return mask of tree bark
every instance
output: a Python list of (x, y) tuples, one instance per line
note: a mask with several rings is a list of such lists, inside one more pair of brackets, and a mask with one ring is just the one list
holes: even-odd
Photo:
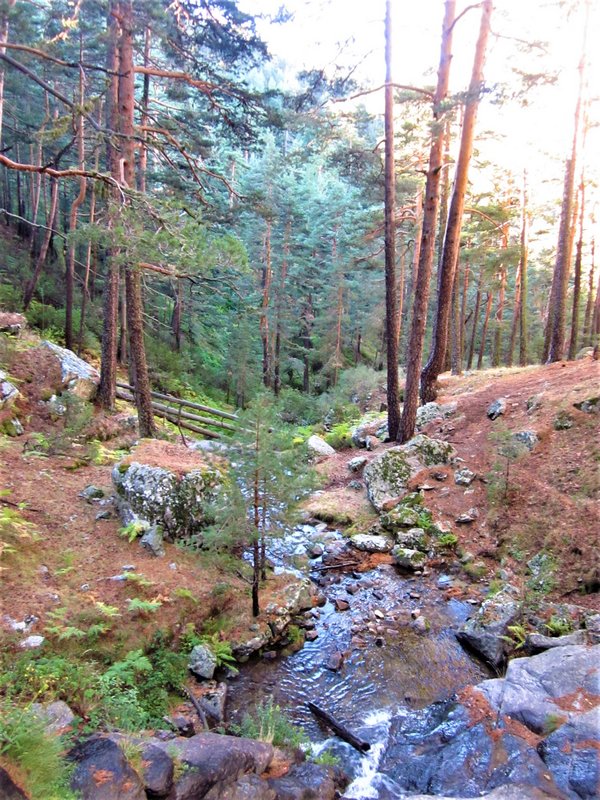
[(458, 158), (444, 241), (438, 284), (438, 300), (434, 328), (432, 352), (426, 365), (421, 374), (421, 398), (423, 402), (434, 401), (437, 395), (436, 386), (437, 377), (443, 369), (448, 339), (448, 325), (452, 287), (458, 259), (462, 221), (467, 185), (469, 163), (472, 153), (476, 115), (483, 84), (483, 70), (492, 10), (492, 0), (483, 0), (480, 29), (475, 51), (472, 73), (466, 103)]
[(520, 244), (520, 305), (519, 356), (519, 362), (520, 366), (526, 366), (528, 359), (528, 262), (529, 240), (529, 221), (528, 198), (527, 173), (528, 172), (524, 171), (523, 178), (522, 201), (522, 218)]
[(493, 299), (493, 294), (490, 290), (487, 297), (483, 326), (481, 336), (479, 352), (477, 364), (478, 371), (482, 368), (489, 321)]
[[(125, 270), (125, 283), (129, 334), (130, 356), (135, 372), (136, 402), (140, 437), (153, 437), (156, 432), (151, 404), (150, 386), (145, 351), (143, 313), (143, 303), (140, 270), (130, 263)], [(120, 131), (122, 135), (121, 146), (123, 176), (125, 184), (131, 189), (135, 187), (135, 153), (134, 130), (135, 82), (133, 56), (133, 15), (132, 0), (121, 0), (119, 6), (121, 21), (121, 35), (119, 49), (119, 83), (118, 96)]]
[(581, 287), (582, 265), (582, 258), (584, 227), (585, 203), (585, 186), (583, 174), (582, 174), (579, 190), (580, 194), (579, 229), (579, 235), (576, 248), (575, 267), (572, 311), (570, 336), (568, 356), (569, 360), (575, 360), (578, 347), (580, 304)]
[[(78, 355), (81, 356), (84, 335), (83, 337), (87, 304), (90, 298), (89, 283), (91, 269), (92, 251), (92, 243), (91, 238), (88, 241), (86, 251), (86, 263), (82, 293), (82, 299), (80, 315), (80, 324), (78, 338)], [(94, 181), (91, 188), (89, 220), (90, 225), (94, 225), (95, 221), (96, 195), (96, 187)], [(95, 169), (98, 170), (99, 162), (99, 157), (97, 154)]]
[(264, 251), (261, 284), (262, 284), (262, 298), (259, 325), (262, 344), (262, 376), (264, 386), (268, 388), (271, 383), (271, 379), (269, 351), (269, 330), (268, 311), (270, 300), (270, 291), (272, 276), (271, 249), (271, 234), (272, 224), (270, 219), (267, 219), (264, 243)]
[(274, 370), (273, 389), (276, 396), (279, 395), (281, 388), (281, 343), (283, 322), (282, 319), (282, 312), (283, 300), (287, 277), (289, 254), (289, 244), (291, 233), (291, 218), (286, 221), (284, 232), (283, 253), (280, 279), (277, 293), (276, 308), (276, 329), (274, 359)]
[(473, 323), (470, 340), (467, 364), (467, 369), (471, 371), (474, 356), (475, 346), (475, 341), (480, 309), (484, 270), (483, 265), (480, 269), (477, 286), (475, 307), (473, 315)]
[(385, 179), (384, 218), (385, 280), (387, 379), (388, 428), (390, 440), (396, 440), (400, 421), (400, 406), (398, 352), (398, 331), (399, 327), (396, 270), (395, 222), (394, 218), (395, 206), (394, 122), (393, 92), (391, 64), (392, 56), (392, 35), (391, 0), (386, 0), (385, 33), (385, 58), (386, 72), (385, 95), (385, 160), (384, 169)]
[[(0, 12), (0, 41), (8, 41), (9, 25), (8, 11), (15, 6), (16, 0), (9, 0), (3, 5), (5, 6)], [(2, 137), (3, 127), (4, 105), (4, 92), (5, 76), (4, 69), (0, 67), (0, 151), (2, 151)], [(6, 54), (6, 47), (0, 47), (0, 55)]]
[[(107, 251), (108, 264), (103, 296), (103, 328), (102, 333), (100, 382), (98, 392), (98, 401), (101, 406), (112, 411), (114, 407), (116, 391), (118, 319), (120, 273), (116, 248), (110, 247)], [(119, 59), (119, 31), (117, 0), (110, 0), (107, 19), (107, 51), (106, 66), (110, 73), (106, 97), (106, 119), (107, 127), (115, 131), (119, 129), (118, 109)], [(112, 179), (120, 183), (119, 155), (110, 137), (106, 140), (107, 160)], [(118, 199), (115, 189), (111, 188), (109, 194), (109, 205), (107, 223), (109, 234), (113, 226)]]
[(584, 318), (583, 337), (584, 343), (587, 347), (591, 345), (591, 331), (594, 302), (594, 285), (595, 263), (595, 240), (592, 238), (591, 247), (591, 260), (588, 283), (588, 293)]
[(576, 164), (578, 156), (581, 113), (583, 95), (589, 9), (589, 4), (585, 4), (586, 9), (582, 48), (579, 66), (579, 85), (574, 117), (574, 124), (571, 154), (566, 164), (562, 205), (556, 258), (552, 284), (550, 304), (546, 330), (543, 360), (549, 363), (561, 360), (564, 353), (565, 323), (566, 315), (566, 300), (571, 263), (574, 229), (573, 208), (575, 189)]
[(433, 118), (432, 139), (427, 173), (420, 249), (414, 295), (411, 326), (407, 357), (403, 412), (398, 440), (404, 443), (414, 436), (418, 403), (419, 381), (424, 342), (424, 338), (435, 244), (436, 229), (439, 206), (444, 134), (443, 105), (448, 93), (450, 66), (452, 55), (452, 35), (456, 4), (455, 0), (446, 0), (442, 32), (441, 50), (436, 90), (433, 103)]
[(57, 178), (50, 178), (51, 192), (50, 206), (46, 222), (47, 226), (32, 276), (26, 287), (24, 294), (23, 305), (24, 310), (28, 309), (31, 302), (41, 273), (44, 265), (49, 248), (53, 232), (53, 228), (57, 213), (59, 190), (59, 183)]

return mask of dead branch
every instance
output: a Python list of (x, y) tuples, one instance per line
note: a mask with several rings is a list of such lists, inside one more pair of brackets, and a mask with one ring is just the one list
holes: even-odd
[[(350, 96), (342, 98), (333, 99), (332, 102), (337, 103), (346, 102), (381, 90), (385, 88), (386, 84), (384, 83), (372, 89), (362, 91)], [(393, 88), (407, 91), (411, 91), (424, 96), (432, 100), (433, 98), (433, 93), (427, 90), (407, 85), (392, 83)]]

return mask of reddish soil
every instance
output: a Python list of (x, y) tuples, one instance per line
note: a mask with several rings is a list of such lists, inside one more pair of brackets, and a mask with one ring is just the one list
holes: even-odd
[[(413, 480), (412, 489), (426, 485), (425, 501), (436, 519), (450, 524), (458, 536), (460, 549), (470, 553), (484, 567), (488, 581), (501, 566), (511, 574), (511, 581), (522, 584), (527, 581), (526, 561), (540, 551), (550, 553), (555, 565), (554, 585), (549, 587), (548, 596), (596, 609), (600, 608), (598, 561), (599, 527), (599, 482), (600, 442), (598, 436), (600, 416), (577, 410), (572, 404), (599, 395), (600, 365), (588, 357), (579, 361), (509, 370), (490, 370), (460, 377), (441, 376), (439, 403), (458, 402), (457, 412), (446, 420), (434, 421), (422, 429), (425, 434), (451, 442), (465, 465), (479, 476), (468, 489), (454, 484), (452, 467), (426, 469)], [(359, 454), (373, 460), (390, 442), (371, 452), (346, 449), (318, 465), (326, 480), (326, 491), (334, 494), (336, 508), (357, 512), (364, 507), (365, 493), (348, 488), (348, 482), (359, 477), (349, 472), (347, 462)], [(498, 457), (494, 435), (504, 431), (515, 431), (534, 430), (540, 440), (531, 453), (527, 452), (509, 465), (508, 492), (501, 491), (506, 461)], [(508, 400), (506, 413), (493, 422), (486, 415), (487, 406), (501, 396)], [(480, 514), (474, 523), (463, 525), (455, 524), (456, 516), (474, 506)], [(553, 423), (560, 410), (572, 416), (573, 426), (567, 430), (554, 430)], [(527, 400), (539, 394), (540, 407), (528, 413)], [(448, 476), (442, 482), (432, 477), (435, 472)]]

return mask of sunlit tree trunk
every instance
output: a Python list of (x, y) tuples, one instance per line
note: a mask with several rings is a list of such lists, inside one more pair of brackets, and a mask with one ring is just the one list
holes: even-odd
[(528, 359), (528, 267), (529, 241), (529, 221), (528, 198), (527, 174), (524, 170), (523, 178), (522, 201), (522, 215), (520, 245), (520, 262), (519, 266), (520, 276), (520, 306), (519, 323), (520, 327), (519, 334), (519, 366), (526, 366)]
[(583, 335), (584, 345), (591, 346), (591, 330), (594, 302), (594, 286), (595, 264), (595, 240), (592, 238), (591, 247), (591, 259), (588, 283), (588, 293), (584, 318)]
[(585, 206), (585, 186), (583, 173), (579, 189), (580, 195), (579, 224), (579, 235), (576, 248), (575, 267), (572, 312), (570, 336), (568, 358), (573, 361), (576, 357), (578, 346), (580, 305), (583, 243)]
[(438, 281), (438, 298), (431, 354), (421, 374), (421, 398), (423, 402), (434, 401), (437, 395), (436, 384), (437, 378), (443, 368), (446, 353), (448, 337), (448, 325), (452, 290), (460, 246), (460, 237), (467, 184), (469, 163), (472, 155), (476, 115), (483, 84), (483, 71), (492, 10), (492, 0), (483, 0), (480, 29), (475, 51), (475, 55), (464, 115), (460, 145), (448, 218)]
[(448, 91), (450, 66), (452, 54), (452, 35), (456, 4), (454, 0), (446, 0), (442, 32), (442, 40), (437, 82), (433, 105), (433, 120), (432, 137), (426, 183), (421, 240), (417, 274), (415, 286), (410, 334), (408, 345), (404, 399), (404, 404), (398, 440), (405, 443), (414, 435), (419, 397), (419, 375), (421, 366), (431, 278), (440, 195), (440, 182), (442, 167), (444, 134), (443, 107)]
[(386, 73), (385, 96), (385, 194), (384, 211), (385, 233), (385, 279), (387, 378), (388, 429), (391, 440), (396, 440), (400, 419), (400, 402), (398, 368), (398, 330), (399, 326), (397, 293), (395, 231), (395, 187), (393, 93), (391, 65), (392, 57), (392, 39), (391, 0), (386, 0), (385, 35), (385, 55)]

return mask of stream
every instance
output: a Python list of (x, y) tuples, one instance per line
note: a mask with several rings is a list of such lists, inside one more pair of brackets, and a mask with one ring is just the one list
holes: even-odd
[[(384, 564), (365, 573), (310, 572), (328, 601), (321, 607), (307, 613), (308, 634), (312, 629), (318, 636), (294, 654), (250, 660), (230, 683), (227, 703), (229, 722), (239, 723), (245, 713), (250, 713), (271, 697), (290, 721), (302, 727), (309, 737), (314, 755), (325, 750), (335, 755), (352, 782), (344, 794), (345, 798), (392, 798), (400, 792), (377, 768), (385, 750), (392, 716), (447, 699), (464, 686), (479, 682), (490, 675), (483, 666), (470, 658), (457, 642), (451, 630), (468, 618), (473, 606), (456, 600), (445, 601), (443, 591), (453, 579), (446, 575), (404, 576), (392, 565)], [(278, 569), (293, 569), (302, 573), (321, 564), (321, 558), (310, 559), (310, 567), (298, 568), (298, 561), (306, 563), (305, 550), (313, 542), (322, 543), (327, 551), (339, 549), (344, 539), (340, 533), (302, 525), (288, 536), (275, 541), (268, 556)], [(359, 753), (320, 725), (305, 705), (310, 700), (321, 706), (372, 745), (366, 754)], [(348, 602), (348, 610), (336, 610), (336, 599)], [(416, 631), (415, 617), (422, 617), (428, 622)]]

